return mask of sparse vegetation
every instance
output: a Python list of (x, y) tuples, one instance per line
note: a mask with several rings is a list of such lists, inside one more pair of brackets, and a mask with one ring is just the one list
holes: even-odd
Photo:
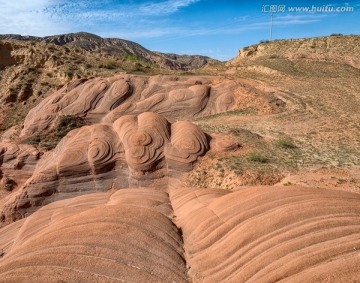
[(140, 61), (136, 55), (132, 54), (127, 54), (123, 56), (125, 57), (124, 58), (130, 61), (137, 62), (139, 62)]
[(43, 134), (37, 134), (27, 138), (27, 139), (23, 140), (23, 143), (29, 144), (48, 150), (55, 148), (62, 138), (67, 135), (70, 131), (74, 129), (79, 128), (85, 125), (85, 121), (80, 117), (72, 115), (66, 115), (64, 116), (60, 116), (57, 122), (55, 127), (51, 130)]
[(217, 188), (229, 190), (233, 189), (239, 186), (248, 185), (272, 185), (281, 181), (283, 177), (282, 173), (277, 168), (272, 166), (272, 164), (249, 161), (246, 154), (237, 153), (224, 156), (205, 159), (205, 161), (200, 161), (200, 164), (190, 173), (186, 177), (186, 181), (189, 186), (213, 188)]
[(101, 68), (107, 69), (109, 70), (113, 70), (118, 68), (119, 67), (116, 61), (112, 60), (108, 60), (104, 62), (99, 64), (98, 67)]
[(275, 141), (276, 146), (281, 147), (279, 148), (289, 149), (293, 149), (297, 148), (297, 147), (293, 141), (290, 137), (281, 137)]
[(247, 159), (252, 162), (264, 163), (268, 163), (269, 161), (269, 159), (267, 157), (262, 154), (258, 152), (252, 152), (248, 154)]

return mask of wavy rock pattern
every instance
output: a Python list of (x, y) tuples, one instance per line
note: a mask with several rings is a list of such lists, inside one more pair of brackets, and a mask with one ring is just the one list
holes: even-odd
[[(3, 205), (0, 214), (0, 221), (5, 222), (10, 222), (24, 217), (33, 212), (39, 207), (58, 200), (73, 197), (92, 192), (105, 191), (115, 187), (119, 189), (131, 186), (142, 186), (150, 184), (157, 179), (167, 185), (168, 168), (181, 172), (192, 169), (195, 161), (208, 150), (208, 142), (204, 133), (196, 126), (188, 122), (177, 122), (172, 125), (160, 114), (145, 112), (138, 116), (130, 115), (121, 117), (112, 124), (97, 124), (80, 128), (72, 131), (65, 136), (57, 146), (54, 151), (50, 152), (39, 161), (33, 174), (22, 188), (12, 194)], [(10, 152), (10, 148), (4, 156), (6, 161)]]
[[(252, 188), (231, 192), (223, 190), (170, 187), (170, 204), (168, 194), (158, 189), (144, 188), (119, 190), (114, 193), (97, 193), (55, 202), (42, 208), (27, 218), (0, 229), (0, 245), (4, 253), (0, 261), (0, 277), (3, 282), (56, 282), (61, 279), (66, 281), (109, 282), (127, 281), (148, 282), (268, 282), (356, 282), (359, 276), (360, 220), (360, 196), (353, 193), (297, 187), (270, 187)], [(181, 234), (170, 218), (174, 214), (181, 229), (185, 244), (183, 249)], [(184, 248), (187, 255), (185, 265)]]
[(192, 169), (192, 166), (199, 156), (203, 155), (208, 149), (208, 144), (207, 139), (205, 135), (198, 127), (187, 121), (180, 121), (172, 124), (171, 129), (172, 136), (171, 137), (171, 144), (166, 146), (165, 153), (168, 163), (170, 169), (174, 169), (178, 171), (187, 171)]
[(9, 142), (0, 143), (0, 180), (11, 180), (12, 184), (11, 190), (18, 185), (18, 187), (24, 184), (28, 178), (30, 178), (33, 173), (35, 169), (36, 164), (40, 157), (40, 152), (31, 145), (26, 145), (13, 143)]
[(272, 187), (240, 190), (232, 193), (218, 190), (178, 188), (172, 190), (170, 195), (178, 223), (183, 232), (186, 250), (188, 254), (188, 263), (191, 267), (189, 274), (195, 282), (278, 282), (356, 282), (359, 277), (360, 263), (359, 259), (360, 241), (360, 195), (346, 192), (295, 187)]
[[(65, 86), (46, 99), (45, 99), (29, 112), (24, 122), (24, 127), (21, 133), (22, 136), (26, 136), (49, 128), (59, 115), (71, 115), (86, 116), (89, 111), (94, 110), (98, 105), (100, 109), (109, 108), (105, 110), (109, 112), (111, 107), (120, 101), (122, 101), (128, 92), (127, 89), (129, 86), (124, 78), (116, 76), (108, 79), (96, 78), (90, 80), (82, 79), (73, 82)], [(102, 99), (106, 102), (101, 103)]]
[(0, 230), (0, 247), (5, 247), (3, 256), (0, 260), (0, 282), (57, 282), (61, 281), (72, 282), (188, 282), (187, 277), (181, 238), (178, 230), (168, 217), (173, 213), (166, 193), (146, 188), (142, 189), (120, 190), (111, 195), (104, 193), (91, 194), (53, 203), (41, 209), (26, 219), (12, 224)]
[(140, 171), (146, 171), (156, 169), (158, 163), (164, 159), (164, 154), (163, 149), (166, 143), (168, 143), (170, 136), (169, 122), (160, 115), (155, 113), (147, 112), (139, 115), (137, 118), (134, 116), (125, 116), (118, 119), (114, 124), (114, 128), (118, 134), (122, 143), (124, 144), (126, 162), (132, 169)]
[(156, 112), (171, 121), (203, 116), (240, 108), (246, 103), (245, 107), (251, 107), (251, 101), (256, 101), (257, 104), (267, 106), (271, 110), (273, 106), (266, 93), (250, 91), (241, 83), (232, 80), (209, 77), (195, 77), (197, 78), (160, 76), (149, 77), (130, 75), (117, 75), (112, 77), (102, 78), (82, 79), (72, 82), (45, 99), (27, 114), (21, 136), (24, 137), (53, 127), (58, 116), (67, 115), (74, 115), (83, 117), (93, 123), (101, 122), (112, 123), (122, 116), (129, 115), (138, 115), (144, 112)]
[[(162, 76), (148, 77), (122, 74), (105, 78), (80, 79), (72, 82), (42, 101), (39, 105), (31, 110), (26, 118), (21, 134), (22, 138), (51, 129), (61, 115), (75, 115), (83, 117), (93, 125), (74, 130), (64, 137), (54, 150), (41, 156), (34, 148), (29, 146), (27, 150), (37, 152), (20, 154), (17, 144), (7, 145), (6, 153), (3, 151), (0, 167), (0, 175), (17, 177), (14, 181), (19, 189), (11, 193), (4, 192), (7, 196), (0, 205), (0, 221), (7, 222), (22, 218), (42, 206), (57, 200), (77, 196), (85, 193), (109, 190), (114, 187), (121, 188), (150, 185), (154, 180), (161, 180), (173, 173), (191, 170), (195, 161), (208, 150), (208, 141), (204, 134), (196, 127), (187, 122), (178, 122), (172, 125), (167, 120), (190, 117), (215, 111), (213, 105), (220, 96), (228, 95), (227, 90), (242, 87), (230, 81), (225, 84), (217, 79), (205, 77), (195, 78)], [(164, 179), (163, 184), (157, 183), (157, 186), (164, 186), (168, 182)], [(235, 107), (235, 104), (225, 107)]]

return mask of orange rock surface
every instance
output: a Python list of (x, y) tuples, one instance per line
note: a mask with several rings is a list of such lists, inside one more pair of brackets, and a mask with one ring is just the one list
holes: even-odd
[(357, 282), (360, 272), (360, 195), (352, 193), (326, 190), (317, 190), (299, 187), (261, 187), (229, 192), (220, 190), (176, 188), (171, 191), (171, 198), (176, 217), (176, 222), (183, 232), (188, 264), (191, 268), (189, 273), (195, 282)]
[(1, 230), (0, 247), (4, 247), (4, 254), (0, 261), (0, 282), (57, 282), (61, 281), (72, 282), (187, 282), (187, 275), (183, 252), (181, 237), (177, 228), (172, 222), (170, 218), (172, 211), (167, 194), (163, 192), (147, 188), (145, 189), (134, 189), (120, 190), (112, 194), (102, 193), (92, 194), (56, 202), (46, 206), (27, 218), (9, 225)]

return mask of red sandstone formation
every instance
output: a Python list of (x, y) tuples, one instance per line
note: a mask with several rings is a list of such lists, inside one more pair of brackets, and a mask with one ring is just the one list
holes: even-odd
[(189, 274), (194, 282), (273, 282), (277, 281), (290, 282), (355, 282), (359, 279), (360, 269), (359, 251), (360, 247), (360, 195), (352, 193), (296, 187), (266, 187), (245, 189), (234, 192), (228, 192), (221, 190), (179, 188), (171, 189), (171, 200), (176, 217), (176, 222), (183, 232), (188, 264), (191, 268)]
[(199, 128), (189, 122), (177, 122), (172, 125), (160, 115), (152, 112), (145, 112), (138, 116), (126, 115), (116, 120), (113, 124), (96, 124), (71, 131), (58, 145), (55, 149), (40, 160), (32, 176), (27, 180), (26, 184), (8, 198), (3, 207), (1, 214), (1, 220), (7, 222), (22, 218), (37, 208), (55, 200), (77, 196), (85, 193), (109, 190), (114, 187), (121, 188), (126, 188), (130, 186), (147, 184), (152, 180), (168, 176), (168, 169), (182, 172), (191, 170), (194, 163), (198, 157), (204, 155), (208, 147), (207, 138)]
[(182, 241), (178, 230), (171, 220), (172, 210), (167, 193), (152, 189), (145, 188), (120, 190), (112, 194), (101, 193), (86, 195), (49, 204), (27, 218), (14, 223), (0, 230), (0, 246), (3, 250), (4, 255), (0, 260), (0, 282), (56, 282), (60, 281), (109, 282), (188, 282), (186, 266), (183, 255)]

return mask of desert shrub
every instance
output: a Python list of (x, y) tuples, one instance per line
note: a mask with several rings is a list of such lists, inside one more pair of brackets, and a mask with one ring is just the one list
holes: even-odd
[(8, 94), (5, 98), (5, 103), (13, 103), (17, 101), (18, 92), (21, 90), (11, 87), (9, 90), (9, 96)]
[(33, 135), (35, 136), (31, 136), (27, 138), (24, 141), (23, 139), (23, 143), (32, 145), (37, 146), (41, 141), (41, 136), (39, 135)]
[(267, 157), (262, 155), (261, 153), (257, 152), (252, 152), (250, 153), (249, 153), (247, 157), (248, 161), (260, 163), (268, 163), (269, 161)]
[(297, 148), (293, 141), (290, 137), (281, 137), (275, 141), (275, 145), (278, 147), (286, 149), (293, 149)]
[(139, 61), (139, 60), (137, 56), (133, 54), (127, 54), (123, 57), (126, 57), (124, 58), (130, 61), (137, 62)]
[(74, 129), (81, 127), (86, 124), (85, 123), (84, 121), (81, 117), (74, 115), (63, 115), (65, 116), (60, 116), (55, 129), (57, 135), (63, 137), (69, 132)]
[(117, 68), (118, 67), (116, 62), (114, 61), (107, 61), (109, 62), (104, 62), (99, 64), (98, 67), (98, 68), (102, 68), (112, 70)]
[(68, 77), (72, 77), (74, 74), (75, 73), (71, 70), (70, 70), (66, 71), (67, 78)]
[(130, 71), (135, 72), (139, 72), (143, 71), (142, 67), (143, 68), (142, 64), (137, 62), (136, 64), (135, 62), (133, 69)]
[(116, 64), (111, 63), (109, 63), (103, 66), (105, 67), (103, 68), (107, 69), (112, 70), (117, 68)]
[(81, 127), (85, 125), (85, 121), (80, 117), (73, 115), (63, 115), (65, 116), (60, 116), (54, 128), (51, 130), (43, 134), (37, 134), (30, 137), (22, 141), (23, 143), (30, 144), (36, 147), (40, 147), (44, 149), (49, 150), (55, 148), (62, 138), (66, 136), (70, 131)]
[(196, 75), (196, 73), (192, 71), (184, 71), (180, 73), (180, 75), (189, 76)]

